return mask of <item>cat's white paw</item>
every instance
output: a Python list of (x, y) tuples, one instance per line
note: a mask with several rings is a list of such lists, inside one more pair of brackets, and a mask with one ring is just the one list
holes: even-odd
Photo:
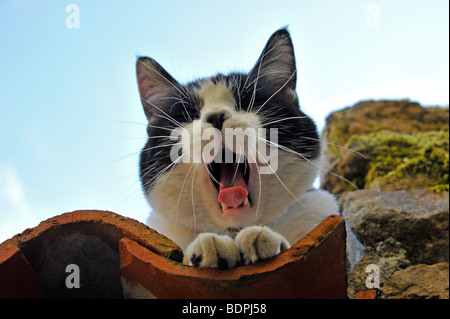
[(255, 263), (256, 261), (266, 259), (272, 257), (289, 248), (290, 246), (289, 242), (281, 235), (273, 231), (269, 228), (265, 226), (250, 226), (239, 232), (235, 239), (236, 245), (240, 252), (245, 264)]
[(234, 241), (231, 237), (224, 235), (220, 235), (212, 233), (200, 233), (191, 244), (189, 244), (185, 251), (184, 263), (189, 265), (201, 267), (218, 268), (224, 269), (229, 268), (233, 268), (239, 264), (241, 260), (239, 252)]

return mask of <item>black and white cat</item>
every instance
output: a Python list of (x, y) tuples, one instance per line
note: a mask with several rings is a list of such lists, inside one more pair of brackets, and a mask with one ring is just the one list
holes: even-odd
[[(314, 122), (300, 110), (296, 90), (296, 66), (292, 41), (287, 30), (281, 28), (271, 36), (256, 64), (249, 73), (231, 73), (198, 80), (185, 85), (180, 84), (155, 61), (147, 57), (139, 57), (136, 67), (138, 86), (148, 123), (148, 141), (141, 153), (140, 176), (145, 194), (153, 209), (148, 220), (149, 226), (170, 238), (184, 250), (186, 263), (200, 267), (229, 268), (271, 257), (290, 247), (331, 214), (338, 214), (339, 207), (333, 195), (321, 190), (312, 190), (312, 185), (322, 166), (321, 144)], [(237, 138), (226, 140), (226, 132), (253, 132), (263, 149), (246, 148)], [(276, 149), (276, 159), (256, 155)], [(276, 132), (277, 141), (273, 142), (268, 132)], [(194, 149), (200, 150), (205, 156), (196, 157)], [(265, 129), (268, 134), (260, 135), (260, 129)], [(212, 129), (218, 134), (205, 134)]]

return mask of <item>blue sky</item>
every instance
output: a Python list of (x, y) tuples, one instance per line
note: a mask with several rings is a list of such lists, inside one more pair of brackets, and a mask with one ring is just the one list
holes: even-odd
[[(424, 105), (449, 105), (449, 4), (447, 0), (418, 1), (405, 0), (385, 1), (324, 0), (316, 1), (90, 1), (75, 0), (65, 1), (0, 0), (0, 242), (47, 218), (78, 209), (96, 209), (109, 210), (144, 222), (150, 209), (142, 194), (138, 177), (138, 154), (145, 142), (145, 119), (137, 91), (134, 68), (136, 55), (152, 56), (180, 81), (185, 82), (218, 72), (247, 71), (252, 67), (269, 37), (278, 28), (288, 25), (294, 42), (298, 68), (298, 90), (301, 106), (322, 128), (327, 114), (365, 99), (386, 99), (408, 98)], [(68, 28), (65, 21), (71, 13), (65, 10), (70, 3), (79, 7), (79, 28)]]

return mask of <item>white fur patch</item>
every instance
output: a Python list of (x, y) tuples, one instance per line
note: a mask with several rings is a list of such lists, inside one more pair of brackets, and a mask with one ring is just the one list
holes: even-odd
[(209, 79), (202, 82), (200, 87), (197, 91), (198, 96), (203, 100), (204, 104), (204, 109), (207, 108), (209, 109), (220, 106), (221, 107), (227, 107), (234, 110), (236, 103), (232, 93), (229, 87), (224, 83), (214, 83)]
[(192, 265), (192, 258), (197, 257), (200, 261), (198, 266), (203, 267), (217, 268), (220, 262), (219, 259), (226, 260), (228, 268), (233, 268), (241, 261), (240, 254), (233, 239), (226, 235), (219, 235), (212, 233), (202, 233), (189, 245), (185, 251), (185, 258), (184, 263)]
[(259, 260), (270, 258), (289, 248), (290, 246), (288, 241), (281, 235), (273, 231), (269, 228), (265, 226), (251, 226), (240, 231), (235, 240), (237, 246), (243, 257), (245, 264), (255, 263)]

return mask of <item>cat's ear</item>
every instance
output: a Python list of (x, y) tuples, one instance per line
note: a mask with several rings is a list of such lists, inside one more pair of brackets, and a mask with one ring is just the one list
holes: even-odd
[(146, 57), (139, 57), (136, 63), (136, 73), (139, 92), (146, 116), (149, 120), (155, 114), (161, 113), (160, 106), (161, 105), (160, 101), (170, 96), (173, 90), (178, 88), (180, 85), (176, 80), (153, 59)]
[(285, 29), (280, 29), (273, 34), (268, 41), (258, 61), (249, 74), (250, 78), (254, 79), (262, 77), (278, 89), (285, 87), (295, 90), (296, 84), (296, 68), (294, 52), (292, 41), (289, 32)]

